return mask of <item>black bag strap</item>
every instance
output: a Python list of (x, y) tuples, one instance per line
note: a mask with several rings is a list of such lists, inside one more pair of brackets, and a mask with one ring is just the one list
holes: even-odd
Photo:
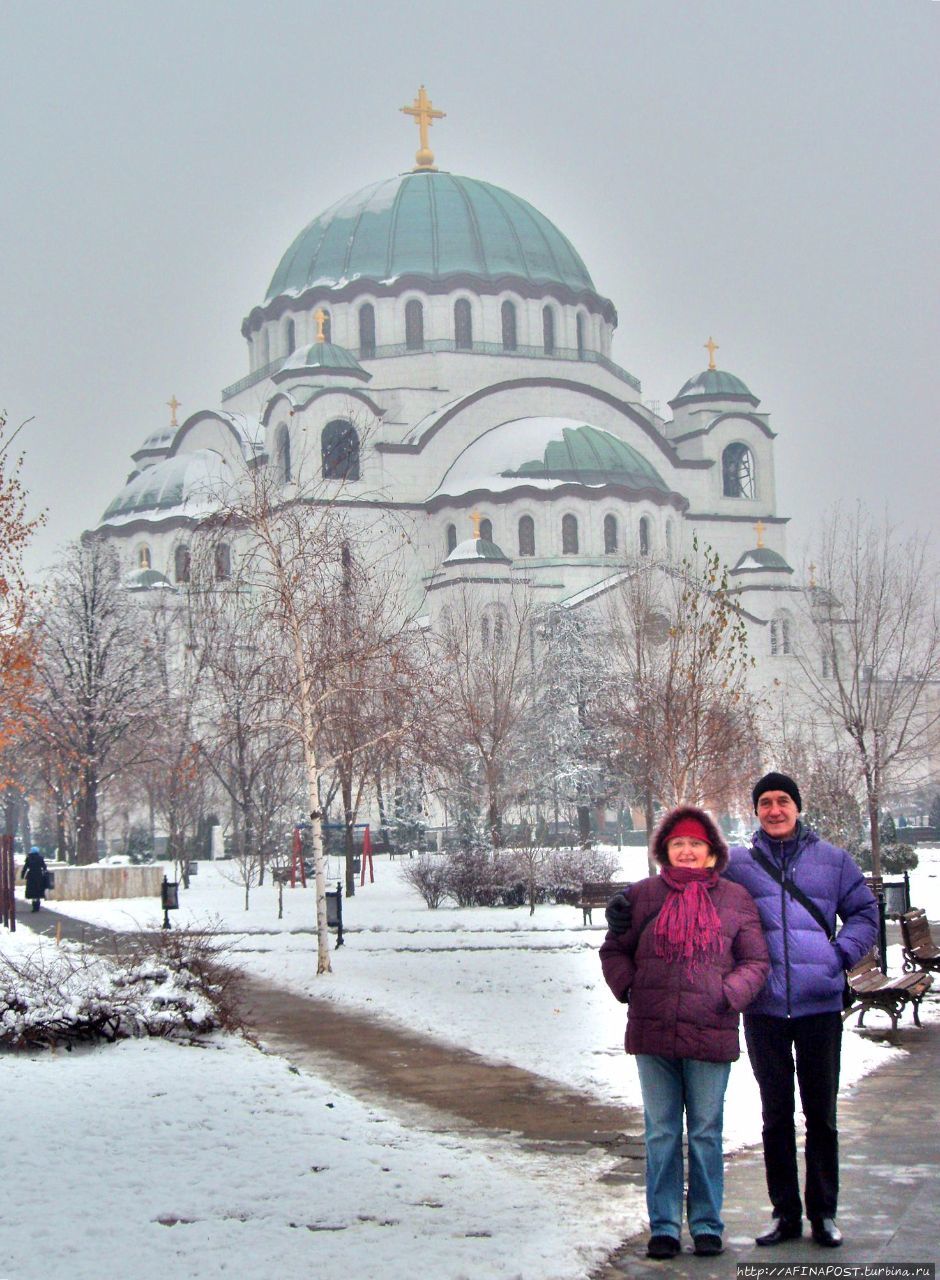
[(807, 911), (832, 942), (835, 937), (835, 924), (830, 924), (817, 904), (811, 899), (768, 858), (751, 844), (750, 849), (753, 858), (774, 881), (782, 886), (785, 891)]

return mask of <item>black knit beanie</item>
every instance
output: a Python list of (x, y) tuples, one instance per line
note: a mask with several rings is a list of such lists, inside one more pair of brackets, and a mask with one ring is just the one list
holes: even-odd
[(782, 791), (792, 798), (798, 810), (802, 812), (802, 802), (799, 788), (793, 779), (781, 772), (769, 772), (760, 779), (753, 788), (752, 796), (755, 814), (759, 797), (764, 793), (770, 791)]

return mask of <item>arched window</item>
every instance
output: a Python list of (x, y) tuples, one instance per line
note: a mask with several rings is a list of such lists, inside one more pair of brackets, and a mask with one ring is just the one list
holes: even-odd
[(457, 532), (455, 524), (449, 523), (446, 527), (446, 554), (449, 554), (455, 550), (457, 543)]
[(137, 560), (139, 570), (148, 570), (152, 568), (151, 552), (149, 547), (145, 544), (138, 547)]
[(734, 498), (752, 499), (756, 497), (755, 472), (753, 456), (750, 449), (745, 444), (736, 442), (727, 446), (722, 455), (723, 496)]
[(372, 303), (365, 303), (360, 307), (358, 315), (359, 327), (359, 341), (360, 355), (365, 358), (375, 357), (376, 349), (375, 312)]
[(665, 531), (666, 552), (670, 562), (674, 557), (674, 532), (672, 520), (668, 520), (666, 524)]
[(411, 299), (406, 303), (405, 312), (405, 326), (406, 346), (408, 350), (422, 350), (424, 345), (423, 308), (422, 303), (416, 299)]
[(321, 441), (322, 471), (324, 479), (342, 479), (353, 481), (360, 479), (360, 450), (358, 434), (352, 424), (346, 420), (333, 420), (324, 427)]
[(545, 354), (550, 355), (555, 353), (555, 320), (554, 311), (551, 306), (547, 305), (543, 307), (542, 315), (543, 337), (543, 349)]
[(604, 517), (604, 550), (606, 555), (615, 554), (618, 548), (618, 530), (616, 516), (609, 514)]
[(502, 346), (504, 351), (515, 351), (517, 347), (517, 330), (516, 307), (510, 300), (504, 300), (501, 306)]
[(231, 577), (231, 551), (228, 543), (217, 543), (214, 548), (214, 569), (216, 581), (228, 581)]
[(579, 550), (578, 523), (576, 516), (567, 513), (562, 520), (562, 554), (577, 554)]
[(289, 356), (295, 349), (295, 324), (293, 319), (288, 319), (285, 327), (286, 343), (286, 354)]
[(279, 482), (286, 485), (292, 478), (291, 453), (289, 429), (286, 423), (280, 423), (275, 434), (275, 463)]
[(270, 339), (267, 327), (264, 327), (259, 336), (259, 349), (260, 353), (259, 362), (259, 367), (265, 367), (270, 361)]
[(524, 514), (519, 520), (518, 527), (518, 547), (520, 556), (535, 556), (535, 530), (533, 517)]
[(790, 620), (788, 615), (782, 613), (777, 615), (771, 620), (770, 631), (770, 647), (772, 656), (781, 656), (788, 655), (792, 652), (791, 643), (791, 637)]
[(582, 359), (585, 352), (585, 325), (583, 313), (578, 312), (576, 318), (576, 337), (578, 358)]
[(494, 642), (496, 646), (501, 646), (505, 637), (505, 621), (503, 609), (498, 606), (494, 610)]
[(833, 651), (829, 648), (825, 648), (822, 653), (821, 670), (822, 677), (825, 679), (831, 679), (835, 673), (835, 666), (833, 658)]
[(191, 574), (191, 554), (189, 548), (181, 545), (175, 549), (174, 558), (174, 574), (176, 583), (186, 583), (190, 582)]
[(481, 530), (479, 535), (481, 539), (492, 542), (493, 538), (493, 529), (491, 520), (487, 518), (483, 518), (480, 522), (479, 529)]
[(481, 636), (482, 648), (489, 649), (490, 631), (489, 615), (484, 614), (481, 619), (480, 625), (481, 631)]
[(650, 521), (648, 517), (642, 516), (639, 522), (639, 550), (641, 556), (646, 556), (650, 554), (651, 543), (650, 532)]
[(454, 305), (454, 320), (455, 346), (457, 350), (472, 350), (473, 345), (472, 326), (472, 314), (470, 302), (465, 298), (459, 298)]

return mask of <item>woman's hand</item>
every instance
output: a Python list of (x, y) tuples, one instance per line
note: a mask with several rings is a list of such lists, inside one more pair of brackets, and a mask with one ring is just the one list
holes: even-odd
[(605, 915), (610, 931), (615, 934), (623, 934), (629, 930), (632, 920), (632, 907), (628, 898), (621, 892), (613, 896), (605, 909)]

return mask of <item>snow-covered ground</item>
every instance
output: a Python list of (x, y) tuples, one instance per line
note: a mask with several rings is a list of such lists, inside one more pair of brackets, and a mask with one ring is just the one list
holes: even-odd
[[(231, 1038), (219, 1038), (207, 1049), (148, 1041), (57, 1055), (5, 1055), (4, 1120), (17, 1137), (7, 1173), (16, 1188), (38, 1188), (46, 1206), (38, 1234), (30, 1224), (29, 1195), (10, 1196), (0, 1214), (6, 1257), (0, 1272), (14, 1280), (51, 1275), (98, 1276), (103, 1256), (117, 1259), (135, 1280), (230, 1275), (249, 1280), (266, 1275), (339, 1277), (370, 1262), (391, 1278), (421, 1271), (442, 1280), (473, 1276), (566, 1280), (587, 1274), (592, 1259), (643, 1224), (642, 1198), (635, 1189), (597, 1185), (603, 1158), (543, 1156), (491, 1142), (423, 1133)], [(274, 888), (252, 889), (249, 910), (229, 864), (202, 864), (173, 919), (176, 926), (214, 922), (230, 934), (239, 964), (258, 977), (361, 1009), (612, 1100), (640, 1105), (635, 1072), (622, 1047), (624, 1012), (602, 983), (596, 951), (604, 935), (601, 912), (587, 929), (575, 907), (429, 910), (400, 879), (401, 864), (379, 858), (374, 879), (343, 904), (347, 944), (333, 955), (333, 974), (317, 979), (312, 889), (286, 889), (281, 922)], [(728, 1146), (757, 1142), (760, 1128), (756, 1088), (744, 1057), (734, 1068), (725, 1114)], [(120, 929), (158, 926), (163, 916), (154, 900), (61, 903), (68, 915)], [(847, 1030), (842, 1070), (846, 1086), (900, 1051)], [(930, 849), (912, 877), (912, 899), (940, 916), (940, 850)], [(630, 849), (623, 854), (624, 879), (645, 874), (645, 853)], [(35, 947), (34, 937), (23, 928), (1, 939), (3, 947)]]

